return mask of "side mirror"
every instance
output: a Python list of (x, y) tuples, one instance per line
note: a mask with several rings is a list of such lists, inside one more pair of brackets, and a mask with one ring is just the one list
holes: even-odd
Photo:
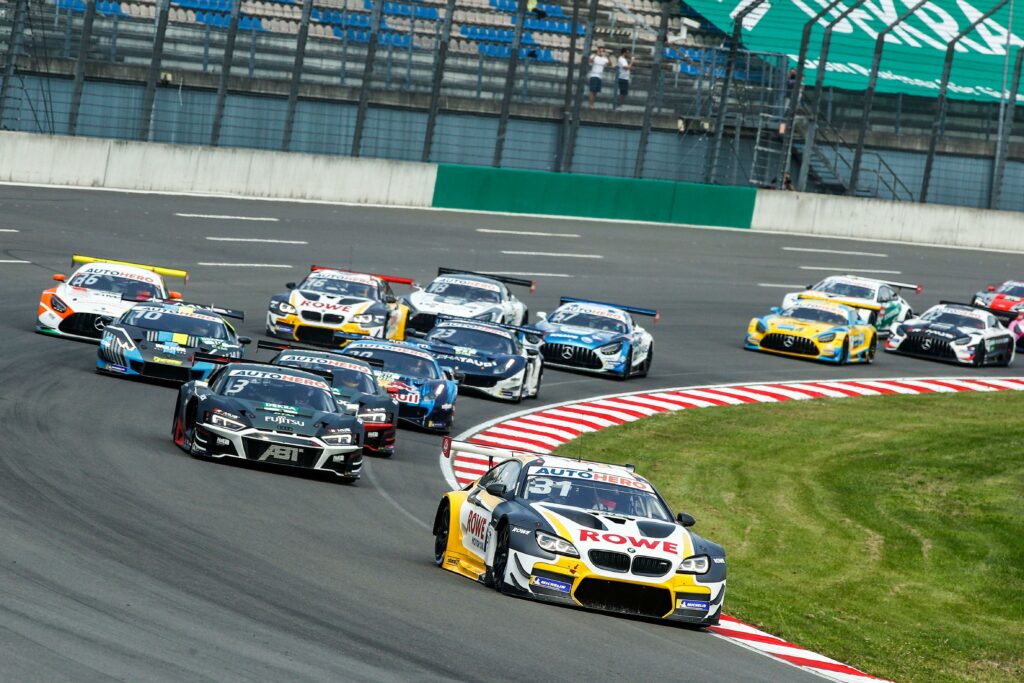
[(536, 315), (537, 315), (537, 319), (540, 321), (546, 321), (547, 319), (547, 313), (542, 311), (538, 311)]
[(774, 314), (780, 314), (782, 311), (781, 307), (776, 306), (772, 306), (774, 307), (771, 307), (770, 312)]
[(693, 526), (696, 522), (695, 518), (689, 514), (684, 512), (678, 512), (676, 519), (681, 525), (685, 527), (689, 527)]
[(294, 282), (287, 282), (285, 286), (288, 290), (292, 290), (296, 288), (296, 283)]
[(252, 339), (249, 337), (245, 336), (241, 336), (239, 337), (238, 338), (238, 342), (243, 345), (247, 345), (252, 343)]
[(506, 484), (496, 483), (490, 483), (485, 488), (486, 492), (491, 495), (502, 498), (506, 497), (507, 489)]
[[(986, 288), (988, 292), (994, 292), (996, 288), (995, 287), (994, 285), (990, 285)], [(55, 274), (54, 279), (57, 279), (57, 276)], [(63, 279), (63, 276), (61, 276), (61, 279)]]
[(180, 292), (174, 291), (169, 291), (168, 294), (168, 298), (172, 300), (178, 300), (182, 299), (182, 295)]
[(525, 347), (527, 355), (532, 357), (541, 355), (539, 349), (531, 347)]
[(54, 281), (63, 282), (66, 280), (66, 276), (63, 274), (55, 274), (51, 277)]
[(809, 284), (804, 288), (807, 290), (811, 290), (813, 287), (813, 285)]
[(427, 333), (420, 330), (410, 329), (408, 328), (404, 331), (407, 337), (421, 338), (421, 339), (426, 337)]
[(398, 387), (393, 385), (387, 387), (386, 390), (388, 394), (396, 394), (401, 393), (401, 389)]

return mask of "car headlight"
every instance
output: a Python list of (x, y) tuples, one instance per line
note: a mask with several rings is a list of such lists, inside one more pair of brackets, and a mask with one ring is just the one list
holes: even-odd
[(623, 346), (623, 342), (619, 341), (599, 348), (599, 352), (606, 355), (613, 355), (617, 354), (621, 352)]
[(680, 564), (677, 573), (692, 574), (704, 574), (708, 572), (710, 564), (708, 556), (704, 555), (686, 557)]
[(296, 308), (286, 301), (271, 301), (271, 309), (283, 315), (296, 314)]
[(58, 313), (62, 313), (67, 311), (68, 307), (60, 298), (55, 295), (51, 295), (51, 308)]
[(212, 425), (224, 428), (233, 431), (239, 431), (247, 427), (242, 421), (240, 416), (215, 408), (213, 411), (206, 414), (206, 422)]
[(579, 557), (579, 553), (572, 543), (560, 537), (547, 533), (543, 531), (537, 530), (535, 535), (537, 544), (543, 549), (552, 553), (575, 557)]
[(447, 386), (443, 383), (439, 383), (435, 389), (435, 396), (440, 397), (444, 392)]
[(974, 299), (974, 304), (980, 306), (985, 306), (986, 304), (985, 300), (981, 297), (979, 296)]
[(496, 320), (496, 313), (500, 313), (499, 311), (491, 310), (484, 313), (473, 316), (472, 320), (476, 320), (487, 321), (492, 322)]
[(960, 337), (954, 340), (953, 344), (964, 345), (971, 343), (971, 338), (968, 336), (963, 336), (965, 337)]
[(768, 328), (761, 320), (758, 320), (755, 325), (755, 330), (756, 328), (757, 333), (762, 334), (766, 333)]
[(345, 428), (343, 429), (333, 429), (320, 437), (326, 444), (338, 446), (343, 445), (350, 445), (354, 443), (354, 436), (350, 429)]
[(903, 325), (897, 325), (893, 330), (896, 335), (902, 336), (906, 336), (907, 328)]
[(818, 341), (825, 343), (833, 341), (837, 335), (833, 332), (829, 332), (831, 333), (826, 333), (821, 335), (817, 337)]
[(387, 414), (385, 409), (378, 408), (376, 409), (369, 409), (364, 412), (359, 413), (358, 418), (364, 422), (373, 423), (383, 423), (387, 422)]

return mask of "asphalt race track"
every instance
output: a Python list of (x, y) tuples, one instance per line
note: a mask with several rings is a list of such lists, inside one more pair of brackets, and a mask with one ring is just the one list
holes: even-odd
[[(0, 425), (0, 681), (333, 681), (536, 680), (811, 681), (820, 679), (700, 631), (511, 599), (434, 567), (429, 526), (444, 485), (437, 463), (439, 436), (403, 430), (394, 460), (370, 459), (359, 484), (346, 486), (321, 478), (194, 460), (172, 446), (170, 434), (175, 388), (94, 375), (95, 346), (32, 333), (39, 292), (52, 285), (52, 273), (69, 273), (72, 252), (189, 269), (186, 299), (244, 309), (249, 315), (240, 332), (260, 337), (269, 295), (303, 276), (313, 262), (430, 280), (440, 265), (477, 270), (559, 274), (571, 277), (537, 276), (537, 294), (522, 293), (532, 312), (552, 310), (562, 294), (659, 308), (662, 320), (654, 327), (656, 357), (650, 377), (627, 383), (547, 370), (539, 404), (628, 390), (742, 381), (1014, 373), (1014, 368), (981, 372), (880, 353), (874, 366), (833, 367), (745, 352), (739, 345), (749, 318), (778, 303), (786, 290), (757, 284), (808, 284), (832, 270), (889, 270), (878, 276), (924, 284), (924, 294), (907, 296), (918, 312), (941, 299), (962, 300), (987, 283), (1021, 275), (1021, 257), (970, 251), (721, 231), (402, 210), (1, 186), (0, 191)], [(521, 407), (465, 396), (457, 401), (457, 431)], [(182, 217), (178, 213), (277, 218), (264, 222)], [(478, 232), (477, 228), (578, 234), (573, 237)], [(306, 241), (307, 245), (210, 240), (206, 237)], [(204, 266), (199, 263), (281, 264), (292, 268)]]

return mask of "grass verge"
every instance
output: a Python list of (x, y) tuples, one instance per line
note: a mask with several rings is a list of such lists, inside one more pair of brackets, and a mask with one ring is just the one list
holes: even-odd
[(1002, 392), (799, 401), (693, 410), (658, 416), (585, 436), (562, 447), (557, 453), (636, 463), (639, 472), (651, 479), (675, 509), (689, 512), (698, 518), (696, 532), (724, 545), (730, 568), (725, 612), (783, 638), (881, 676), (901, 681), (1024, 681), (1024, 424), (1024, 393)]

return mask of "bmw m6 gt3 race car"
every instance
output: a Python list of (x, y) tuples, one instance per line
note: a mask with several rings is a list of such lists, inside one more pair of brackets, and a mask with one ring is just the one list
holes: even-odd
[(540, 320), (535, 327), (545, 333), (542, 354), (547, 365), (591, 372), (610, 374), (623, 381), (634, 375), (642, 377), (647, 376), (653, 360), (653, 336), (635, 323), (631, 315), (651, 316), (658, 320), (658, 312), (654, 310), (562, 296), (559, 307), (549, 315), (538, 313)]
[(1015, 318), (1019, 312), (1024, 311), (1024, 281), (1016, 281), (1010, 280), (998, 285), (989, 285), (986, 290), (975, 293), (972, 299), (974, 306), (984, 309), (1001, 318)]
[(877, 349), (877, 331), (872, 325), (862, 322), (855, 308), (845, 305), (831, 302), (800, 299), (792, 306), (785, 309), (773, 307), (770, 314), (750, 321), (745, 340), (745, 349), (755, 350), (840, 364), (851, 363), (872, 363)]
[(502, 593), (598, 610), (672, 620), (700, 626), (716, 625), (721, 615), (726, 583), (726, 557), (722, 547), (688, 530), (695, 520), (685, 512), (675, 516), (651, 483), (628, 467), (452, 442), (446, 439), (442, 447), (446, 454), (455, 449), (489, 455), (501, 462), (472, 484), (442, 496), (433, 524), (435, 565), (497, 588)]
[(433, 328), (437, 316), (442, 315), (517, 325), (528, 324), (529, 311), (525, 304), (517, 299), (506, 285), (528, 286), (531, 292), (535, 292), (535, 283), (531, 280), (439, 267), (437, 277), (424, 289), (415, 290), (405, 298), (412, 310), (407, 327), (425, 333)]
[(104, 327), (130, 308), (135, 301), (147, 299), (181, 299), (180, 293), (167, 290), (161, 276), (183, 278), (187, 283), (188, 271), (156, 266), (77, 255), (72, 255), (72, 263), (84, 264), (68, 278), (63, 274), (55, 274), (52, 278), (60, 284), (42, 292), (38, 309), (36, 331), (45, 334), (66, 337), (98, 343), (103, 334)]
[(364, 450), (387, 458), (394, 454), (399, 406), (398, 402), (381, 387), (369, 362), (353, 357), (343, 357), (338, 352), (291, 346), (284, 343), (259, 340), (256, 348), (275, 350), (280, 352), (271, 360), (271, 364), (308, 370), (329, 375), (332, 389), (340, 404), (349, 412), (358, 416), (366, 430)]
[(274, 295), (271, 299), (267, 316), (267, 333), (275, 337), (325, 346), (342, 347), (355, 335), (401, 340), (405, 338), (405, 327), (409, 312), (408, 306), (400, 302), (390, 287), (390, 283), (415, 285), (412, 279), (352, 272), (342, 269), (314, 265), (305, 280), (298, 284), (286, 283), (289, 291)]
[(885, 346), (887, 352), (897, 353), (976, 366), (993, 365), (1007, 366), (1012, 363), (1015, 353), (1015, 340), (1012, 334), (992, 313), (966, 305), (943, 302), (925, 311), (920, 317), (894, 325), (892, 333)]
[(378, 383), (399, 402), (399, 419), (425, 429), (445, 433), (451, 429), (454, 418), (454, 407), (458, 392), (457, 371), (450, 368), (443, 368), (431, 354), (409, 343), (367, 340), (351, 342), (344, 350), (342, 354), (371, 362), (379, 362), (382, 366), (376, 371)]
[(138, 303), (104, 328), (95, 369), (100, 373), (129, 377), (138, 377), (177, 382), (208, 378), (215, 366), (206, 356), (241, 358), (244, 346), (252, 341), (247, 337), (239, 337), (233, 328), (223, 317), (243, 319), (243, 312), (199, 304), (187, 303), (175, 300)]
[(789, 308), (795, 305), (798, 299), (806, 299), (817, 298), (847, 305), (858, 309), (862, 322), (874, 325), (880, 338), (887, 337), (892, 323), (901, 322), (914, 315), (911, 305), (898, 293), (904, 289), (911, 289), (920, 294), (923, 288), (919, 285), (887, 281), (850, 275), (837, 275), (828, 277), (816, 284), (808, 287), (807, 291), (790, 293), (784, 296), (782, 307)]
[(525, 398), (538, 397), (543, 373), (543, 360), (538, 349), (544, 333), (536, 329), (495, 323), (486, 323), (440, 316), (438, 323), (422, 342), (415, 345), (431, 353), (442, 366), (448, 366), (464, 373), (459, 383), (460, 387), (500, 399), (518, 402)]
[(346, 481), (359, 479), (362, 463), (363, 426), (357, 418), (341, 411), (325, 378), (308, 371), (256, 362), (218, 359), (218, 368), (208, 381), (190, 381), (180, 388), (172, 425), (172, 436), (176, 445), (196, 457), (217, 459), (228, 458), (330, 472)]

